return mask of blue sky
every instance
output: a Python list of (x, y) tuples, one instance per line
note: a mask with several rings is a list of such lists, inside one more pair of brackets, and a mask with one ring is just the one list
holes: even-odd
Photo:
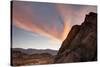
[(12, 16), (13, 23), (12, 21), (13, 25), (13, 29), (12, 33), (13, 41), (13, 48), (26, 48), (43, 49), (51, 49), (58, 50), (61, 45), (62, 41), (66, 38), (68, 33), (70, 30), (72, 26), (77, 24), (79, 25), (84, 21), (85, 15), (89, 13), (90, 12), (97, 12), (97, 8), (96, 6), (84, 5), (78, 5), (64, 4), (50, 3), (34, 2), (17, 1), (13, 1), (13, 18)]

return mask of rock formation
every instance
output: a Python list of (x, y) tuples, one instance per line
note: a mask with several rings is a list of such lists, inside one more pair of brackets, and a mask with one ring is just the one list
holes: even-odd
[(97, 14), (92, 12), (91, 12), (87, 15), (86, 16), (84, 21), (81, 25), (77, 25), (73, 26), (67, 37), (63, 42), (61, 47), (58, 52), (58, 54), (57, 54), (54, 62), (57, 63), (62, 63), (77, 62), (81, 62), (92, 61), (96, 61), (97, 59)]

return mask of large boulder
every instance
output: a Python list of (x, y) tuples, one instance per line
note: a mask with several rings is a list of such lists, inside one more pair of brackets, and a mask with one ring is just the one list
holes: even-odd
[(63, 42), (61, 47), (58, 52), (58, 54), (57, 54), (54, 62), (57, 63), (62, 63), (77, 62), (81, 62), (92, 61), (96, 61), (97, 59), (97, 14), (92, 12), (91, 12), (87, 15), (86, 16), (84, 21), (81, 25), (77, 25), (73, 26), (67, 37)]

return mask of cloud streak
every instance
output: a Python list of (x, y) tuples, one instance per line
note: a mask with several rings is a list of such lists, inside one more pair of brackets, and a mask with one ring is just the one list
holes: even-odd
[[(82, 21), (81, 19), (84, 19), (79, 17), (84, 16), (82, 15), (86, 13), (87, 12), (89, 12), (89, 9), (87, 9), (91, 7), (81, 7), (77, 7), (79, 6), (73, 7), (72, 5), (70, 6), (71, 5), (67, 6), (69, 5), (55, 4), (57, 5), (51, 4), (54, 5), (56, 15), (54, 15), (55, 17), (54, 19), (49, 18), (50, 20), (45, 19), (48, 18), (50, 14), (44, 15), (42, 15), (42, 11), (47, 10), (45, 9), (43, 7), (44, 10), (41, 9), (43, 8), (41, 7), (40, 7), (41, 5), (34, 6), (33, 7), (34, 3), (23, 2), (19, 2), (15, 1), (17, 2), (13, 2), (13, 25), (19, 28), (29, 32), (36, 33), (39, 35), (44, 36), (50, 38), (55, 41), (57, 40), (62, 41), (65, 39), (70, 29), (73, 24), (80, 24), (80, 21)], [(59, 20), (55, 21), (56, 16), (60, 18)], [(59, 25), (57, 21), (60, 21), (60, 23)], [(73, 17), (77, 17), (78, 18), (73, 18)], [(94, 7), (90, 9), (96, 8)], [(76, 20), (76, 19), (80, 19), (80, 20)], [(39, 10), (41, 10), (41, 11), (40, 13)], [(92, 9), (91, 11), (93, 11)], [(73, 23), (74, 22), (76, 23)]]

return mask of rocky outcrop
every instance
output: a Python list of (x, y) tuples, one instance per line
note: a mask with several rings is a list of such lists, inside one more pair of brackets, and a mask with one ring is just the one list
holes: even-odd
[(87, 15), (86, 16), (84, 21), (81, 25), (77, 25), (73, 26), (67, 37), (63, 42), (61, 48), (59, 50), (54, 62), (57, 63), (62, 63), (77, 62), (81, 62), (92, 61), (96, 61), (97, 59), (97, 14), (92, 12), (91, 12)]

